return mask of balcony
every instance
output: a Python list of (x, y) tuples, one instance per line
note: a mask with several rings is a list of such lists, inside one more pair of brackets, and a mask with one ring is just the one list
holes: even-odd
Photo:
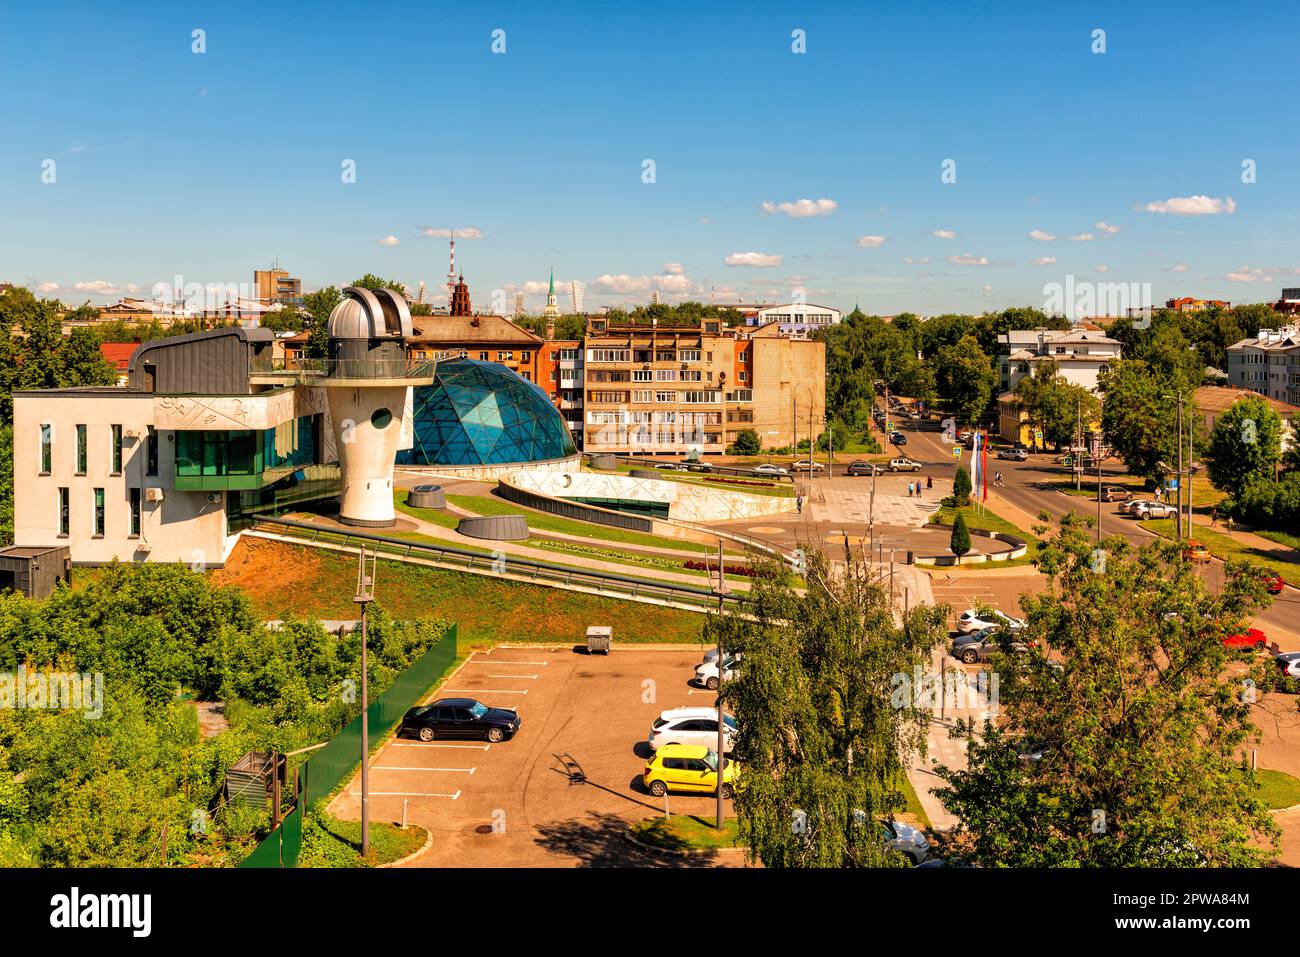
[(432, 383), (437, 363), (436, 359), (406, 357), (395, 359), (312, 359), (295, 356), (254, 359), (250, 367), (250, 381), (255, 384), (273, 385), (304, 384), (323, 386), (352, 386), (363, 380), (374, 385), (423, 385)]

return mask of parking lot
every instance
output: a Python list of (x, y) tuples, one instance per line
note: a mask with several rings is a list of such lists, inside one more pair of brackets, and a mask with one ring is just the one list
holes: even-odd
[[(514, 739), (497, 744), (470, 740), (421, 742), (412, 738), (395, 739), (373, 753), (370, 767), (371, 821), (401, 821), (405, 801), (408, 820), (433, 832), (432, 846), (408, 866), (520, 867), (533, 866), (715, 866), (720, 861), (740, 864), (740, 855), (728, 854), (716, 858), (660, 858), (641, 852), (623, 838), (627, 823), (664, 811), (664, 799), (649, 796), (640, 781), (649, 749), (645, 742), (654, 717), (667, 708), (713, 705), (714, 694), (688, 684), (705, 651), (701, 646), (637, 649), (618, 647), (608, 656), (595, 655), (567, 646), (498, 646), (472, 655), (430, 698), (471, 697), (494, 707), (517, 708), (522, 722)], [(713, 795), (673, 794), (668, 799), (672, 814), (713, 815), (716, 805)], [(331, 804), (330, 813), (354, 820), (361, 814), (359, 773)]]

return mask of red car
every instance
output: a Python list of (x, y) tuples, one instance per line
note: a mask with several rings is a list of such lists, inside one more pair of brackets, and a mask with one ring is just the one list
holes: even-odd
[(1252, 627), (1241, 633), (1220, 639), (1226, 647), (1240, 650), (1261, 651), (1267, 646), (1268, 642), (1267, 636), (1260, 630)]
[(1272, 569), (1262, 571), (1262, 580), (1265, 586), (1267, 592), (1271, 595), (1277, 595), (1282, 593), (1284, 586), (1284, 582), (1280, 575)]

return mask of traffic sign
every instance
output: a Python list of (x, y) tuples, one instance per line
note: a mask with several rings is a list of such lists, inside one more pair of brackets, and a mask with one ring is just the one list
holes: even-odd
[(1167, 487), (1171, 490), (1177, 490), (1179, 487), (1179, 479), (1175, 478), (1171, 478), (1167, 480)]
[(955, 459), (960, 459), (962, 454), (962, 449), (959, 445), (953, 448), (953, 455)]

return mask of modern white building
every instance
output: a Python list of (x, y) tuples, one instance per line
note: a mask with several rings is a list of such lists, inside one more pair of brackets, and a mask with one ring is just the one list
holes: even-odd
[(759, 309), (752, 319), (746, 319), (749, 326), (763, 326), (774, 322), (779, 324), (781, 334), (796, 338), (806, 338), (812, 333), (839, 323), (842, 318), (842, 313), (836, 309), (804, 302), (797, 302), (769, 306)]
[(1291, 324), (1275, 329), (1260, 329), (1256, 336), (1240, 340), (1227, 348), (1228, 384), (1292, 405), (1300, 405), (1300, 325)]
[(1092, 390), (1097, 388), (1099, 374), (1108, 370), (1112, 362), (1122, 356), (1122, 344), (1099, 331), (1079, 328), (1066, 331), (1041, 329), (1008, 331), (999, 337), (999, 364), (1000, 392), (1013, 391), (1022, 377), (1031, 374), (1038, 364), (1049, 360), (1056, 364), (1057, 373), (1068, 381)]

